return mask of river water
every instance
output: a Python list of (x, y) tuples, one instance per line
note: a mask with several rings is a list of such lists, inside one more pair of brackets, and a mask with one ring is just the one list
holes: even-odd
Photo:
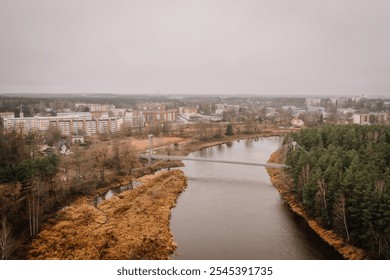
[[(176, 207), (172, 209), (171, 228), (175, 240), (178, 244), (178, 248), (172, 258), (177, 259), (335, 259), (341, 259), (340, 255), (313, 232), (301, 218), (289, 210), (288, 206), (282, 201), (278, 192), (272, 185), (266, 170), (262, 167), (202, 162), (184, 161), (185, 165), (183, 170), (188, 178), (188, 187), (180, 196)], [(281, 144), (282, 137), (269, 137), (256, 140), (242, 140), (228, 144), (224, 144), (192, 153), (188, 157), (232, 160), (254, 162), (266, 162), (270, 156)]]

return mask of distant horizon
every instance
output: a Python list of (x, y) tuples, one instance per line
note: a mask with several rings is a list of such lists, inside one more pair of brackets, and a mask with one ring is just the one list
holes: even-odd
[(281, 94), (273, 94), (239, 93), (172, 93), (166, 92), (168, 93), (137, 92), (131, 92), (127, 93), (123, 92), (5, 92), (0, 94), (2, 96), (29, 97), (30, 94), (32, 98), (42, 94), (46, 97), (52, 97), (64, 95), (86, 97), (97, 95), (97, 96), (102, 95), (135, 96), (190, 96), (218, 96), (241, 97), (257, 97), (278, 98), (282, 97), (293, 98), (321, 98), (344, 97), (362, 97), (384, 99), (390, 99), (390, 94), (371, 94), (367, 93), (359, 94), (287, 94), (289, 93)]

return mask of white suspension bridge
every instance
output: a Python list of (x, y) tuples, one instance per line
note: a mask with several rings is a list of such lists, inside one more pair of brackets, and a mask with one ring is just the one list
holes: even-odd
[[(283, 169), (289, 167), (285, 164), (273, 163), (267, 163), (253, 162), (239, 161), (223, 160), (219, 160), (207, 158), (194, 158), (183, 156), (159, 155), (153, 155), (153, 146), (152, 133), (149, 136), (149, 150), (148, 154), (141, 154), (139, 158), (148, 159), (149, 165), (150, 165), (152, 159), (163, 160), (167, 160), (180, 161), (184, 160), (189, 161), (196, 161), (207, 162), (227, 164), (235, 164), (253, 166), (259, 166), (268, 168)], [(294, 150), (297, 147), (305, 150), (295, 142), (291, 142), (282, 146), (278, 149), (285, 160), (287, 152), (292, 149)]]

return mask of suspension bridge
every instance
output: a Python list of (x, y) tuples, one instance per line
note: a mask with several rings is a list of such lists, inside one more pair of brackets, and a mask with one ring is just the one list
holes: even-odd
[[(206, 158), (195, 158), (184, 156), (159, 155), (153, 155), (153, 141), (152, 139), (153, 135), (149, 135), (149, 150), (148, 154), (141, 154), (139, 158), (148, 159), (149, 165), (150, 165), (152, 159), (161, 160), (184, 161), (194, 161), (207, 162), (227, 164), (235, 164), (251, 166), (259, 166), (268, 168), (283, 169), (289, 167), (285, 164), (273, 163), (249, 162), (243, 161), (219, 160)], [(296, 147), (303, 149), (306, 152), (303, 148), (293, 141), (293, 142), (283, 145), (278, 149), (283, 160), (284, 161), (289, 150), (295, 150)]]
[(189, 161), (194, 161), (209, 162), (216, 163), (231, 164), (235, 164), (253, 166), (260, 166), (269, 168), (273, 168), (282, 169), (287, 167), (288, 166), (284, 164), (270, 163), (262, 163), (250, 162), (240, 161), (220, 160), (204, 158), (194, 158), (182, 156), (159, 155), (153, 155), (143, 154), (139, 157), (141, 158), (148, 159), (148, 160), (152, 159), (163, 160), (175, 160), (180, 161), (184, 160)]

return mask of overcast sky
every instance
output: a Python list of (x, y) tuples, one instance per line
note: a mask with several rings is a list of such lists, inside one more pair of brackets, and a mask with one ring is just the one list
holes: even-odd
[(322, 94), (331, 95), (390, 94), (390, 0), (384, 0), (206, 0), (0, 0), (0, 93), (25, 92), (74, 92), (147, 93), (163, 92), (174, 93), (231, 94)]

